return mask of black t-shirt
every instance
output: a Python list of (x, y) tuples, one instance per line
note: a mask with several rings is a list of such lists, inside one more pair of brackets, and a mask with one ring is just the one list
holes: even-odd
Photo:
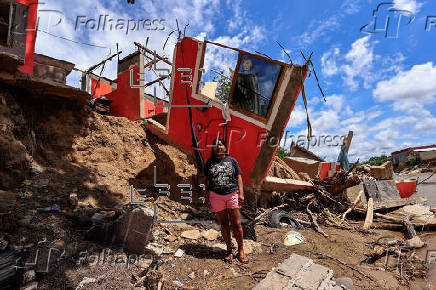
[(204, 170), (205, 175), (209, 182), (209, 190), (210, 190), (218, 194), (224, 195), (229, 194), (237, 190), (238, 190), (238, 175), (241, 174), (241, 170), (239, 167), (238, 163), (234, 158), (229, 156), (224, 156), (226, 157), (220, 159), (213, 157), (207, 160)]

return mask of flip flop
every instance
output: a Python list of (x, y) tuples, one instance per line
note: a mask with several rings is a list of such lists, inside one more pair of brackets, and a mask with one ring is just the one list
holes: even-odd
[(242, 259), (239, 255), (240, 254), (236, 255), (236, 257), (239, 261), (240, 262), (244, 264), (247, 264), (249, 261), (247, 257), (245, 255)]

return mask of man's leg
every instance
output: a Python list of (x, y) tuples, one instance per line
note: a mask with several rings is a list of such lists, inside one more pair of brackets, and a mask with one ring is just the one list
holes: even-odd
[(223, 210), (215, 213), (219, 221), (221, 229), (221, 233), (227, 247), (227, 254), (225, 260), (231, 260), (232, 256), (232, 245), (230, 232), (229, 221), (226, 208)]
[(243, 247), (243, 231), (241, 223), (241, 216), (239, 208), (229, 208), (228, 211), (229, 211), (230, 219), (232, 226), (233, 232), (238, 245), (238, 255), (241, 262), (246, 262), (248, 261), (245, 255)]

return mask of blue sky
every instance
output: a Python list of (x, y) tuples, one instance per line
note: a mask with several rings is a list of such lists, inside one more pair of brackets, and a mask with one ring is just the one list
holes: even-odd
[[(410, 146), (436, 144), (436, 23), (436, 17), (427, 19), (427, 16), (436, 16), (436, 2), (428, 0), (397, 0), (390, 4), (382, 5), (376, 13), (377, 31), (373, 31), (373, 11), (382, 1), (359, 0), (353, 1), (221, 1), (217, 0), (177, 1), (137, 1), (133, 6), (126, 1), (80, 0), (62, 1), (47, 0), (39, 7), (40, 29), (52, 34), (38, 32), (36, 51), (54, 57), (71, 61), (79, 68), (85, 69), (105, 58), (110, 52), (114, 52), (118, 43), (123, 57), (134, 50), (133, 40), (144, 43), (149, 36), (149, 47), (171, 58), (175, 41), (175, 32), (170, 38), (164, 52), (162, 46), (170, 31), (176, 28), (176, 18), (182, 28), (189, 23), (186, 35), (218, 42), (253, 52), (257, 50), (274, 58), (288, 62), (288, 58), (276, 43), (277, 40), (286, 48), (294, 63), (304, 63), (299, 50), (308, 55), (313, 51), (312, 59), (326, 97), (325, 103), (318, 89), (313, 73), (305, 82), (309, 105), (309, 113), (315, 138), (319, 139), (321, 135), (346, 135), (349, 129), (355, 131), (349, 154), (351, 160), (367, 160), (371, 156), (390, 152)], [(85, 21), (105, 14), (114, 19), (164, 19), (165, 30), (135, 30), (126, 34), (126, 30), (98, 31), (80, 25), (75, 29), (77, 17)], [(288, 135), (306, 135), (306, 112), (300, 95), (287, 126)], [(313, 146), (311, 150), (332, 161), (337, 158), (339, 147), (325, 146)], [(226, 56), (215, 53), (210, 58), (215, 64), (227, 68)], [(116, 78), (116, 61), (105, 66), (104, 76)], [(78, 73), (72, 73), (67, 80), (70, 85), (80, 86)], [(388, 38), (382, 28), (388, 16), (389, 16)], [(82, 44), (54, 37), (61, 36)], [(286, 140), (285, 148), (289, 148), (290, 140)], [(55, 13), (46, 10), (60, 11)]]

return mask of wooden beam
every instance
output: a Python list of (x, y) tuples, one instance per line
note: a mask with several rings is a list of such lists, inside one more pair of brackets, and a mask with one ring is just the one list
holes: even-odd
[(163, 76), (159, 78), (145, 84), (144, 87), (144, 88), (149, 86), (153, 84), (162, 80), (166, 79), (168, 76)]
[(86, 72), (91, 72), (99, 66), (106, 62), (107, 61), (109, 61), (116, 56), (117, 56), (123, 52), (121, 51), (114, 54), (106, 59), (95, 65), (90, 67)]
[(147, 48), (136, 42), (133, 43), (139, 48), (143, 50), (148, 53), (155, 55), (157, 59), (161, 60), (168, 64), (168, 65), (172, 66), (172, 63), (165, 58), (162, 57), (155, 52)]
[(345, 151), (347, 153), (348, 153), (350, 145), (351, 145), (351, 141), (353, 137), (353, 131), (349, 131), (348, 136), (344, 139)]

